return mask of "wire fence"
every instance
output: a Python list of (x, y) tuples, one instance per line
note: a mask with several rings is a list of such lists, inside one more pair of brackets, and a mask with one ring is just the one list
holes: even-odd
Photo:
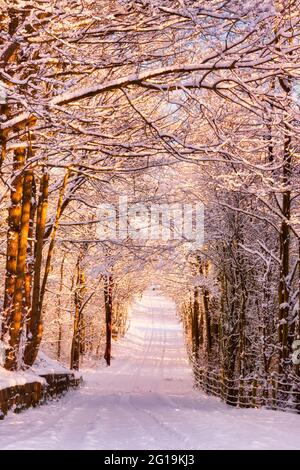
[(208, 394), (219, 397), (229, 405), (244, 408), (258, 408), (263, 407), (268, 409), (288, 411), (300, 414), (300, 377), (294, 374), (290, 374), (285, 377), (276, 373), (272, 373), (265, 377), (256, 376), (248, 377), (230, 378), (226, 377), (223, 370), (211, 369), (201, 367), (193, 359), (192, 362), (195, 381), (195, 388), (201, 389)]

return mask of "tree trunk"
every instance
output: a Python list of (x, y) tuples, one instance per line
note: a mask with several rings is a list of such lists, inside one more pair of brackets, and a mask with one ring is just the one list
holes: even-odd
[[(289, 273), (290, 239), (290, 229), (289, 225), (290, 215), (291, 197), (290, 190), (287, 188), (283, 194), (282, 207), (282, 213), (283, 219), (281, 223), (280, 238), (280, 275), (278, 291), (279, 311), (279, 324), (278, 328), (279, 348), (279, 373), (283, 373), (288, 361), (289, 356), (288, 337), (288, 325), (290, 305), (290, 289), (288, 277)], [(284, 144), (283, 182), (286, 187), (290, 181), (291, 165), (291, 157), (290, 148), (291, 140), (288, 134), (286, 134)]]
[(111, 351), (112, 329), (112, 275), (106, 275), (104, 281), (104, 295), (105, 309), (106, 331), (106, 345), (104, 357), (108, 366), (110, 366), (111, 358)]
[(61, 350), (62, 332), (61, 311), (62, 294), (63, 286), (64, 268), (64, 264), (66, 256), (66, 253), (64, 253), (61, 264), (60, 269), (60, 279), (59, 290), (57, 298), (57, 313), (58, 329), (58, 333), (57, 354), (57, 359), (60, 360), (61, 356)]
[(208, 357), (210, 353), (212, 345), (211, 328), (211, 325), (209, 309), (209, 293), (207, 289), (203, 287), (203, 300), (204, 320), (205, 324), (206, 342), (206, 350)]
[(28, 239), (31, 208), (31, 199), (33, 176), (33, 169), (29, 169), (24, 171), (22, 206), (22, 211), (18, 247), (18, 251), (16, 271), (16, 276), (14, 288), (13, 305), (13, 312), (10, 330), (9, 353), (6, 359), (5, 366), (7, 369), (12, 370), (16, 369), (18, 365), (18, 356), (21, 330), (23, 322), (26, 317), (25, 283), (26, 261)]
[(11, 198), (11, 202), (8, 215), (8, 231), (7, 242), (6, 265), (3, 317), (2, 325), (1, 338), (6, 344), (8, 348), (7, 352), (8, 356), (8, 360), (14, 361), (14, 352), (10, 343), (11, 341), (11, 328), (13, 323), (14, 313), (13, 309), (15, 285), (17, 273), (17, 263), (19, 247), (19, 236), (21, 227), (22, 209), (23, 181), (23, 177), (22, 170), (24, 166), (25, 158), (25, 149), (16, 149), (14, 153), (13, 169), (14, 173), (17, 173), (12, 183)]
[(43, 173), (40, 184), (40, 191), (37, 209), (37, 213), (34, 256), (34, 272), (33, 285), (32, 300), (30, 320), (28, 323), (27, 332), (27, 342), (24, 357), (25, 364), (32, 365), (34, 360), (34, 353), (33, 349), (37, 336), (43, 334), (39, 325), (39, 306), (40, 286), (40, 282), (42, 262), (42, 253), (48, 206), (49, 173)]
[(30, 212), (29, 229), (28, 236), (27, 253), (27, 257), (25, 279), (25, 293), (26, 325), (30, 319), (31, 314), (32, 290), (32, 279), (34, 271), (34, 225), (36, 209), (36, 188), (35, 179), (33, 174), (32, 188), (31, 195), (31, 205)]
[[(1, 175), (2, 168), (2, 164), (6, 157), (6, 147), (7, 133), (3, 130), (0, 129), (0, 144), (1, 148), (0, 159), (0, 173)], [(5, 104), (0, 104), (0, 125), (7, 117), (7, 105)]]
[(75, 304), (75, 308), (74, 327), (72, 343), (71, 354), (71, 361), (70, 368), (72, 369), (79, 370), (80, 360), (80, 356), (82, 349), (82, 339), (83, 317), (83, 302), (85, 290), (85, 278), (83, 270), (81, 265), (82, 261), (82, 254), (80, 254), (77, 261), (76, 268), (76, 285), (74, 298)]
[(197, 358), (198, 356), (200, 344), (200, 335), (202, 332), (202, 330), (200, 334), (200, 315), (199, 294), (199, 289), (198, 287), (194, 287), (194, 298), (193, 302), (192, 319), (192, 334), (193, 352)]
[[(298, 291), (299, 289), (298, 296), (298, 313), (297, 311), (298, 318), (297, 337), (297, 339), (300, 339), (300, 239), (298, 239)], [(296, 364), (295, 369), (298, 376), (300, 375), (300, 368), (299, 364)]]
[(45, 266), (44, 275), (41, 286), (40, 274), (42, 259), (42, 251), (45, 233), (46, 215), (48, 204), (48, 179), (46, 179), (44, 198), (42, 194), (41, 209), (41, 217), (39, 230), (37, 225), (37, 245), (36, 256), (35, 279), (33, 293), (32, 313), (30, 325), (30, 332), (27, 345), (25, 352), (25, 363), (30, 366), (33, 364), (37, 356), (43, 332), (42, 319), (42, 310), (47, 281), (51, 266), (51, 262), (54, 248), (56, 235), (61, 215), (65, 192), (67, 185), (70, 172), (68, 168), (66, 172), (60, 192), (57, 205), (55, 221), (53, 225)]

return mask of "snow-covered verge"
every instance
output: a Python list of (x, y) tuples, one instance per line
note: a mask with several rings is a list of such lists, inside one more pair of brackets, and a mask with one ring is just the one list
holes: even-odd
[(46, 384), (46, 380), (42, 377), (41, 377), (36, 373), (32, 371), (22, 371), (12, 372), (8, 371), (2, 367), (0, 367), (0, 391), (10, 387), (28, 384), (28, 383), (32, 383), (37, 382), (42, 384)]
[(73, 373), (75, 371), (72, 371), (62, 364), (52, 359), (44, 353), (45, 352), (40, 351), (36, 360), (34, 364), (31, 369), (34, 373), (38, 375), (59, 374)]
[(66, 392), (66, 391), (79, 385), (81, 381), (81, 377), (48, 357), (44, 353), (40, 353), (35, 363), (32, 368), (26, 371), (8, 371), (0, 366), (0, 418), (3, 418), (9, 410), (18, 411), (43, 403), (52, 398), (57, 398)]
[(20, 385), (24, 385), (27, 383), (32, 383), (37, 382), (42, 384), (46, 384), (46, 380), (41, 376), (53, 374), (67, 374), (74, 373), (67, 368), (61, 364), (54, 360), (50, 358), (43, 352), (39, 352), (39, 354), (33, 366), (29, 370), (19, 371), (8, 371), (0, 366), (0, 390), (10, 387)]
[(193, 389), (193, 376), (186, 352), (182, 329), (176, 318), (175, 305), (155, 291), (149, 291), (131, 308), (130, 327), (125, 338), (114, 345), (112, 367), (101, 367), (83, 371), (84, 386), (68, 394), (60, 400), (18, 415), (10, 414), (0, 426), (0, 449), (6, 449), (171, 449), (300, 449), (300, 415), (260, 409), (239, 409), (229, 406), (215, 398)]

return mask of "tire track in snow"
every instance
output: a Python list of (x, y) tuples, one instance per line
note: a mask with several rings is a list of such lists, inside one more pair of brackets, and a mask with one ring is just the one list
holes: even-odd
[(0, 448), (5, 449), (182, 449), (299, 449), (300, 424), (299, 416), (272, 411), (239, 409), (231, 408), (217, 400), (193, 389), (192, 373), (185, 350), (182, 330), (175, 313), (175, 305), (155, 292), (147, 290), (142, 299), (132, 306), (131, 324), (126, 336), (118, 344), (114, 344), (114, 358), (111, 367), (100, 367), (96, 370), (86, 370), (84, 374), (85, 384), (80, 390), (70, 392), (59, 401), (15, 415), (11, 414), (0, 424)]

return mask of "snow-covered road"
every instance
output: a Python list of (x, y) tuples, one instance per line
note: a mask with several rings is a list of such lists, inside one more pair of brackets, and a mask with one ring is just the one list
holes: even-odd
[(194, 391), (191, 372), (186, 356), (181, 326), (176, 319), (174, 303), (150, 289), (132, 307), (130, 326), (127, 336), (114, 347), (114, 359), (111, 367), (102, 367), (95, 371), (84, 372), (85, 384), (81, 389), (71, 392), (59, 401), (16, 415), (10, 414), (0, 425), (0, 449), (271, 449), (300, 449), (300, 416), (278, 412), (262, 410), (240, 410), (229, 407), (216, 399)]

